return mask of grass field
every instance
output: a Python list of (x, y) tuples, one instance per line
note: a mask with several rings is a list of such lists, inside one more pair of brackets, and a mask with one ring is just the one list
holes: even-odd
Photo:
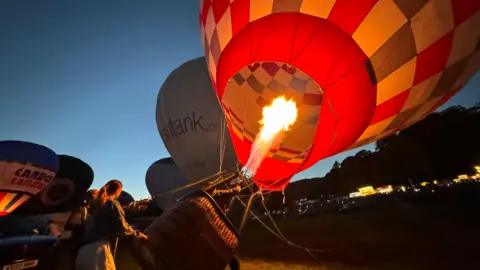
[(279, 261), (323, 266), (327, 269), (478, 269), (477, 260), (478, 244), (480, 240), (478, 210), (474, 212), (442, 207), (407, 207), (352, 214), (340, 214), (311, 218), (300, 218), (293, 220), (278, 220), (277, 224), (288, 239), (304, 246), (319, 249), (341, 248), (333, 251), (313, 252), (316, 260), (312, 259), (304, 250), (291, 247), (275, 237), (267, 231), (260, 227), (258, 223), (251, 222), (245, 231), (240, 245), (242, 257), (248, 259), (257, 259), (265, 261)]
[[(253, 269), (257, 270), (268, 269), (293, 269), (353, 270), (382, 269), (388, 270), (405, 269), (479, 269), (477, 261), (480, 239), (480, 212), (474, 206), (470, 210), (440, 206), (425, 206), (421, 207), (399, 207), (362, 213), (337, 214), (308, 218), (298, 218), (291, 220), (280, 219), (275, 221), (287, 238), (297, 244), (316, 249), (342, 248), (331, 251), (313, 252), (315, 260), (303, 250), (292, 247), (277, 238), (254, 221), (248, 223), (242, 236), (240, 244), (240, 257), (243, 269)], [(136, 269), (128, 250), (120, 248), (117, 255), (119, 269)]]

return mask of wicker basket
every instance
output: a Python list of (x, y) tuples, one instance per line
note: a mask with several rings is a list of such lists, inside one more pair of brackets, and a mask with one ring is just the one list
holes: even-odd
[(231, 261), (238, 246), (239, 237), (237, 232), (233, 226), (213, 199), (207, 194), (203, 192), (197, 192), (187, 196), (177, 203), (170, 209), (165, 212), (150, 225), (145, 231), (149, 238), (146, 245), (156, 262), (156, 269), (195, 270), (201, 269), (210, 270), (223, 270)]

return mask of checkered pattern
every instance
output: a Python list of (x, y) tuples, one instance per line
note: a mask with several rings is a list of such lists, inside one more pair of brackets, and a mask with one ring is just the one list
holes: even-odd
[[(330, 0), (204, 0), (201, 5), (200, 22), (203, 42), (211, 76), (215, 87), (217, 82), (217, 65), (224, 49), (246, 25), (275, 13), (297, 12), (325, 19), (336, 25), (352, 37), (368, 58), (367, 66), (371, 67), (372, 79), (377, 85), (377, 99), (375, 112), (370, 123), (353, 145), (345, 145), (344, 150), (356, 148), (383, 138), (401, 130), (419, 121), (443, 104), (463, 87), (480, 68), (480, 0), (364, 0), (360, 1)], [(237, 136), (251, 140), (258, 131), (259, 108), (274, 96), (288, 90), (294, 97), (302, 95), (313, 94), (321, 106), (322, 98), (319, 89), (327, 89), (330, 85), (311, 86), (312, 92), (307, 91), (308, 85), (316, 85), (305, 73), (298, 77), (295, 72), (289, 79), (284, 81), (269, 73), (289, 73), (278, 63), (256, 63), (252, 62), (250, 66), (239, 71), (227, 86), (222, 101)], [(305, 132), (298, 132), (301, 140), (291, 139), (287, 149), (299, 152), (306, 148)], [(319, 108), (306, 113), (305, 119), (318, 119)], [(244, 44), (250, 46), (252, 51), (257, 51), (261, 47), (260, 43)], [(303, 120), (302, 125), (312, 126), (316, 123)], [(347, 70), (345, 74), (338, 74), (339, 78), (351, 71)]]
[[(226, 112), (227, 119), (232, 125), (233, 131), (239, 138), (253, 142), (259, 130), (258, 120), (262, 118), (262, 111), (264, 107), (272, 102), (277, 96), (285, 96), (294, 100), (300, 113), (292, 129), (305, 135), (301, 138), (287, 136), (279, 148), (270, 150), (269, 156), (284, 161), (297, 163), (302, 161), (304, 149), (308, 149), (313, 139), (322, 102), (322, 91), (319, 86), (302, 71), (282, 63), (263, 62), (250, 65), (239, 71), (231, 80), (226, 89), (222, 102)], [(243, 92), (245, 98), (239, 99), (238, 90)]]

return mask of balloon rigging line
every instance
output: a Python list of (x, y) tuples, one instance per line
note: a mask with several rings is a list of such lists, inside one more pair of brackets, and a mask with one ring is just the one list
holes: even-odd
[[(275, 228), (276, 232), (271, 228), (256, 215), (253, 211), (249, 210), (250, 213), (254, 219), (258, 221), (261, 225), (276, 237), (283, 241), (287, 244), (295, 248), (300, 249), (306, 251), (314, 260), (318, 259), (314, 256), (313, 252), (319, 253), (322, 252), (329, 252), (345, 248), (344, 246), (326, 249), (315, 249), (306, 247), (295, 243), (287, 239), (283, 234), (271, 215), (264, 203), (264, 198), (262, 193), (260, 193), (262, 205), (265, 210), (270, 221)], [(238, 200), (246, 209), (247, 205), (239, 198), (235, 197), (234, 199)]]
[(226, 149), (226, 142), (227, 144), (225, 133), (226, 135), (225, 131), (226, 123), (225, 118), (223, 114), (221, 114), (220, 125), (221, 132), (220, 135), (220, 146), (219, 165), (219, 171), (222, 171), (223, 167), (223, 163)]
[(188, 188), (205, 182), (213, 178), (214, 177), (221, 175), (221, 174), (227, 172), (225, 171), (220, 171), (215, 174), (202, 179), (185, 185), (167, 192), (159, 194), (158, 194), (154, 197), (161, 196), (168, 194), (172, 194), (177, 192), (182, 191)]

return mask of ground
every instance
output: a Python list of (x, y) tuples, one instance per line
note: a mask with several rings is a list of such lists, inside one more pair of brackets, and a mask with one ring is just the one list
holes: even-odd
[[(469, 209), (452, 208), (444, 205), (416, 207), (406, 205), (393, 208), (371, 211), (363, 213), (333, 214), (307, 218), (297, 218), (290, 220), (279, 219), (276, 222), (288, 239), (300, 245), (317, 249), (336, 249), (332, 251), (313, 252), (315, 260), (303, 250), (288, 245), (274, 236), (254, 221), (249, 222), (242, 236), (240, 244), (241, 269), (253, 269), (257, 270), (268, 269), (293, 269), (354, 270), (386, 269), (390, 270), (403, 269), (478, 269), (477, 261), (478, 253), (477, 244), (480, 240), (480, 225), (478, 211), (473, 207)], [(120, 248), (117, 255), (118, 261), (118, 269), (135, 269), (133, 259), (128, 255), (128, 251)]]

